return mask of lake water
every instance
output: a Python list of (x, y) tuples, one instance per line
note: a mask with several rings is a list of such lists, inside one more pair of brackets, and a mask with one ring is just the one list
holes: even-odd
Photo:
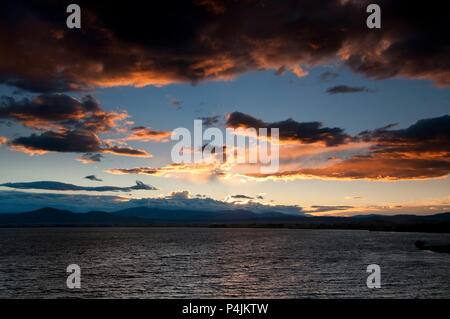
[[(65, 297), (100, 298), (321, 298), (450, 298), (450, 255), (417, 250), (414, 245), (415, 240), (424, 240), (430, 242), (450, 242), (450, 234), (399, 233), (332, 230), (245, 229), (173, 228), (27, 228), (21, 229), (0, 229), (0, 298), (56, 298)], [(81, 267), (81, 289), (70, 290), (66, 286), (66, 266), (76, 263)], [(381, 268), (381, 289), (369, 289), (366, 285), (366, 267), (370, 264), (378, 264)]]

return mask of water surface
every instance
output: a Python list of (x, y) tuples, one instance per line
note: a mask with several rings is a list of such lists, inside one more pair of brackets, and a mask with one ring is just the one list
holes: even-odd
[[(418, 250), (413, 245), (418, 239), (430, 242), (450, 242), (450, 234), (399, 233), (335, 230), (159, 228), (20, 228), (14, 229), (0, 229), (0, 298), (58, 298), (65, 297), (100, 298), (322, 298), (450, 298), (450, 255)], [(82, 288), (77, 291), (66, 288), (66, 266), (75, 263), (81, 267)], [(380, 264), (382, 289), (368, 289), (366, 285), (366, 267), (370, 264)]]

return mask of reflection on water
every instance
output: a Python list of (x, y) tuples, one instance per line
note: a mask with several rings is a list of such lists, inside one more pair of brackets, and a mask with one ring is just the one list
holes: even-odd
[[(257, 298), (376, 298), (385, 297), (408, 298), (450, 298), (450, 255), (418, 250), (414, 247), (414, 242), (419, 239), (427, 241), (450, 241), (450, 234), (393, 233), (381, 232), (323, 230), (251, 229), (164, 228), (32, 228), (26, 229), (0, 229), (0, 298), (30, 298), (84, 297), (102, 298), (222, 298), (226, 297)], [(82, 289), (72, 291), (66, 287), (66, 266), (75, 263), (81, 266)], [(374, 263), (381, 266), (382, 289), (368, 289), (366, 285), (366, 266)]]

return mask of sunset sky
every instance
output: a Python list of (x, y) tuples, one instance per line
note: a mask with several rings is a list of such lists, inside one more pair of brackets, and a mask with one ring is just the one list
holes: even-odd
[[(111, 211), (136, 205), (211, 210), (245, 208), (258, 212), (272, 210), (296, 214), (336, 215), (373, 214), (434, 214), (450, 210), (450, 45), (445, 33), (448, 28), (448, 14), (442, 10), (402, 5), (403, 1), (376, 1), (382, 9), (382, 29), (368, 29), (365, 24), (367, 1), (228, 1), (201, 0), (157, 6), (130, 2), (126, 4), (95, 3), (80, 1), (82, 29), (67, 29), (67, 1), (1, 1), (0, 10), (0, 212), (19, 212), (47, 206), (83, 211), (93, 209)], [(172, 130), (179, 127), (193, 128), (194, 119), (201, 119), (211, 127), (276, 127), (280, 129), (280, 169), (276, 174), (262, 174), (252, 165), (223, 164), (174, 165), (170, 155), (174, 142), (169, 140)]]

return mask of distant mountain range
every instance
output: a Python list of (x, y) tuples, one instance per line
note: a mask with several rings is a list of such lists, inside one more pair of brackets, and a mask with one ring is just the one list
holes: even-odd
[(392, 216), (378, 215), (362, 215), (350, 217), (332, 217), (296, 216), (275, 212), (257, 214), (246, 210), (238, 210), (213, 212), (182, 210), (170, 210), (157, 208), (139, 207), (130, 208), (111, 213), (93, 211), (85, 213), (74, 213), (70, 211), (47, 207), (37, 210), (24, 213), (0, 214), (0, 227), (52, 227), (56, 226), (77, 227), (86, 227), (139, 226), (143, 227), (150, 226), (196, 226), (219, 227), (249, 227), (282, 228), (327, 229), (354, 229), (369, 230), (392, 231), (432, 232), (450, 233), (450, 213), (445, 213), (427, 216), (407, 215), (396, 215)]
[(101, 212), (75, 213), (65, 210), (61, 210), (48, 207), (25, 213), (0, 214), (0, 227), (7, 227), (16, 226), (20, 227), (25, 226), (92, 226), (96, 225), (101, 226), (131, 226), (138, 225), (143, 222), (140, 218), (134, 217), (117, 216), (109, 213)]

